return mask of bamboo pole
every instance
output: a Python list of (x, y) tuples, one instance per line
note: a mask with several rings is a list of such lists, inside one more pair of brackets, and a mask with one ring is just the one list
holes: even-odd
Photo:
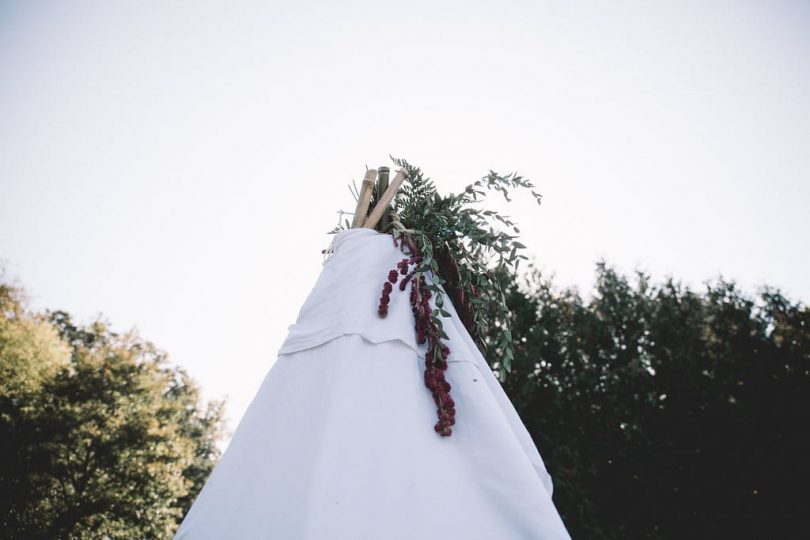
[(405, 171), (400, 169), (385, 191), (377, 202), (371, 213), (361, 227), (374, 229), (385, 211), (387, 210), (390, 203), (394, 198), (400, 186), (404, 181), (406, 177)]
[(351, 228), (362, 227), (365, 220), (377, 174), (377, 170), (373, 169), (368, 169), (363, 180), (361, 187)]

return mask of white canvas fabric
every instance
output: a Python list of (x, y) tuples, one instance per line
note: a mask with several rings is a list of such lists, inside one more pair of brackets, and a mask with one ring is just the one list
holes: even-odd
[(368, 229), (348, 229), (335, 234), (334, 248), (260, 388), (236, 430), (230, 444), (178, 530), (177, 540), (240, 539), (307, 540), (467, 540), (570, 539), (552, 500), (552, 481), (537, 449), (500, 384), (459, 319), (450, 301), (444, 305), (453, 317), (443, 319), (450, 350), (446, 375), (457, 410), (452, 436), (442, 437), (432, 429), (437, 419), (433, 398), (423, 379), (425, 345), (416, 345), (408, 293), (394, 287), (386, 319), (378, 317), (377, 306), (386, 275), (404, 255), (388, 235)]

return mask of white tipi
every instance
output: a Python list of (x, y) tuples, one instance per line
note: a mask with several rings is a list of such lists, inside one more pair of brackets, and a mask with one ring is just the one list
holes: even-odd
[(443, 320), (450, 350), (445, 379), (451, 384), (456, 413), (452, 436), (444, 437), (434, 431), (435, 405), (423, 378), (425, 346), (416, 343), (408, 294), (392, 294), (385, 319), (377, 315), (381, 280), (403, 255), (390, 236), (368, 228), (349, 228), (335, 234), (330, 255), (259, 390), (235, 432), (232, 441), (179, 528), (177, 540), (238, 539), (311, 540), (467, 540), (570, 539), (552, 500), (552, 483), (539, 452), (504, 391), (449, 301), (444, 307), (452, 316)]

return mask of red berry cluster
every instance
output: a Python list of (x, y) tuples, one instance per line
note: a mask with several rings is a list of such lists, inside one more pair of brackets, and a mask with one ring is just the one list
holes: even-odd
[[(430, 299), (433, 293), (428, 289), (424, 275), (420, 274), (417, 279), (413, 279), (416, 269), (423, 259), (420, 252), (413, 244), (403, 237), (402, 243), (410, 250), (412, 256), (403, 259), (397, 263), (397, 269), (389, 272), (388, 279), (384, 284), (378, 312), (382, 318), (386, 316), (392, 285), (397, 283), (400, 275), (404, 276), (399, 284), (400, 291), (404, 291), (409, 281), (411, 285), (410, 300), (414, 317), (418, 344), (428, 344), (425, 360), (425, 368), (424, 378), (425, 384), (431, 391), (437, 407), (438, 420), (433, 429), (442, 436), (450, 436), (455, 422), (455, 413), (454, 402), (449, 393), (451, 385), (445, 378), (445, 371), (448, 366), (447, 361), (450, 351), (446, 345), (442, 344), (438, 327), (431, 318)], [(411, 264), (415, 265), (413, 270), (408, 270)]]
[(396, 271), (392, 270), (389, 274), (386, 282), (384, 283), (379, 305), (378, 312), (381, 317), (385, 317), (387, 315), (388, 307), (390, 300), (390, 294), (393, 288), (392, 284), (396, 283), (398, 275)]

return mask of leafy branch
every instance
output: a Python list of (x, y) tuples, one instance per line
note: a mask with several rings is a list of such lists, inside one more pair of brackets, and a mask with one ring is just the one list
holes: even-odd
[[(458, 314), (484, 355), (492, 346), (500, 357), (497, 363), (499, 377), (503, 381), (511, 366), (514, 355), (505, 295), (498, 276), (505, 272), (516, 272), (521, 259), (528, 259), (521, 251), (526, 247), (516, 240), (520, 231), (512, 220), (496, 211), (477, 208), (491, 192), (500, 193), (508, 203), (512, 193), (519, 189), (528, 189), (539, 205), (542, 197), (535, 189), (533, 183), (515, 173), (502, 175), (492, 171), (457, 194), (440, 195), (434, 182), (418, 168), (405, 160), (391, 157), (393, 163), (407, 172), (407, 178), (393, 201), (394, 218), (382, 232), (390, 232), (397, 240), (403, 236), (418, 247), (422, 257), (416, 268), (417, 274), (430, 272), (432, 278), (426, 286), (435, 294), (435, 308), (430, 318), (443, 335), (441, 317), (451, 316), (445, 309), (444, 292), (449, 295)], [(332, 232), (346, 228), (339, 225)], [(496, 318), (487, 320), (487, 314)]]

